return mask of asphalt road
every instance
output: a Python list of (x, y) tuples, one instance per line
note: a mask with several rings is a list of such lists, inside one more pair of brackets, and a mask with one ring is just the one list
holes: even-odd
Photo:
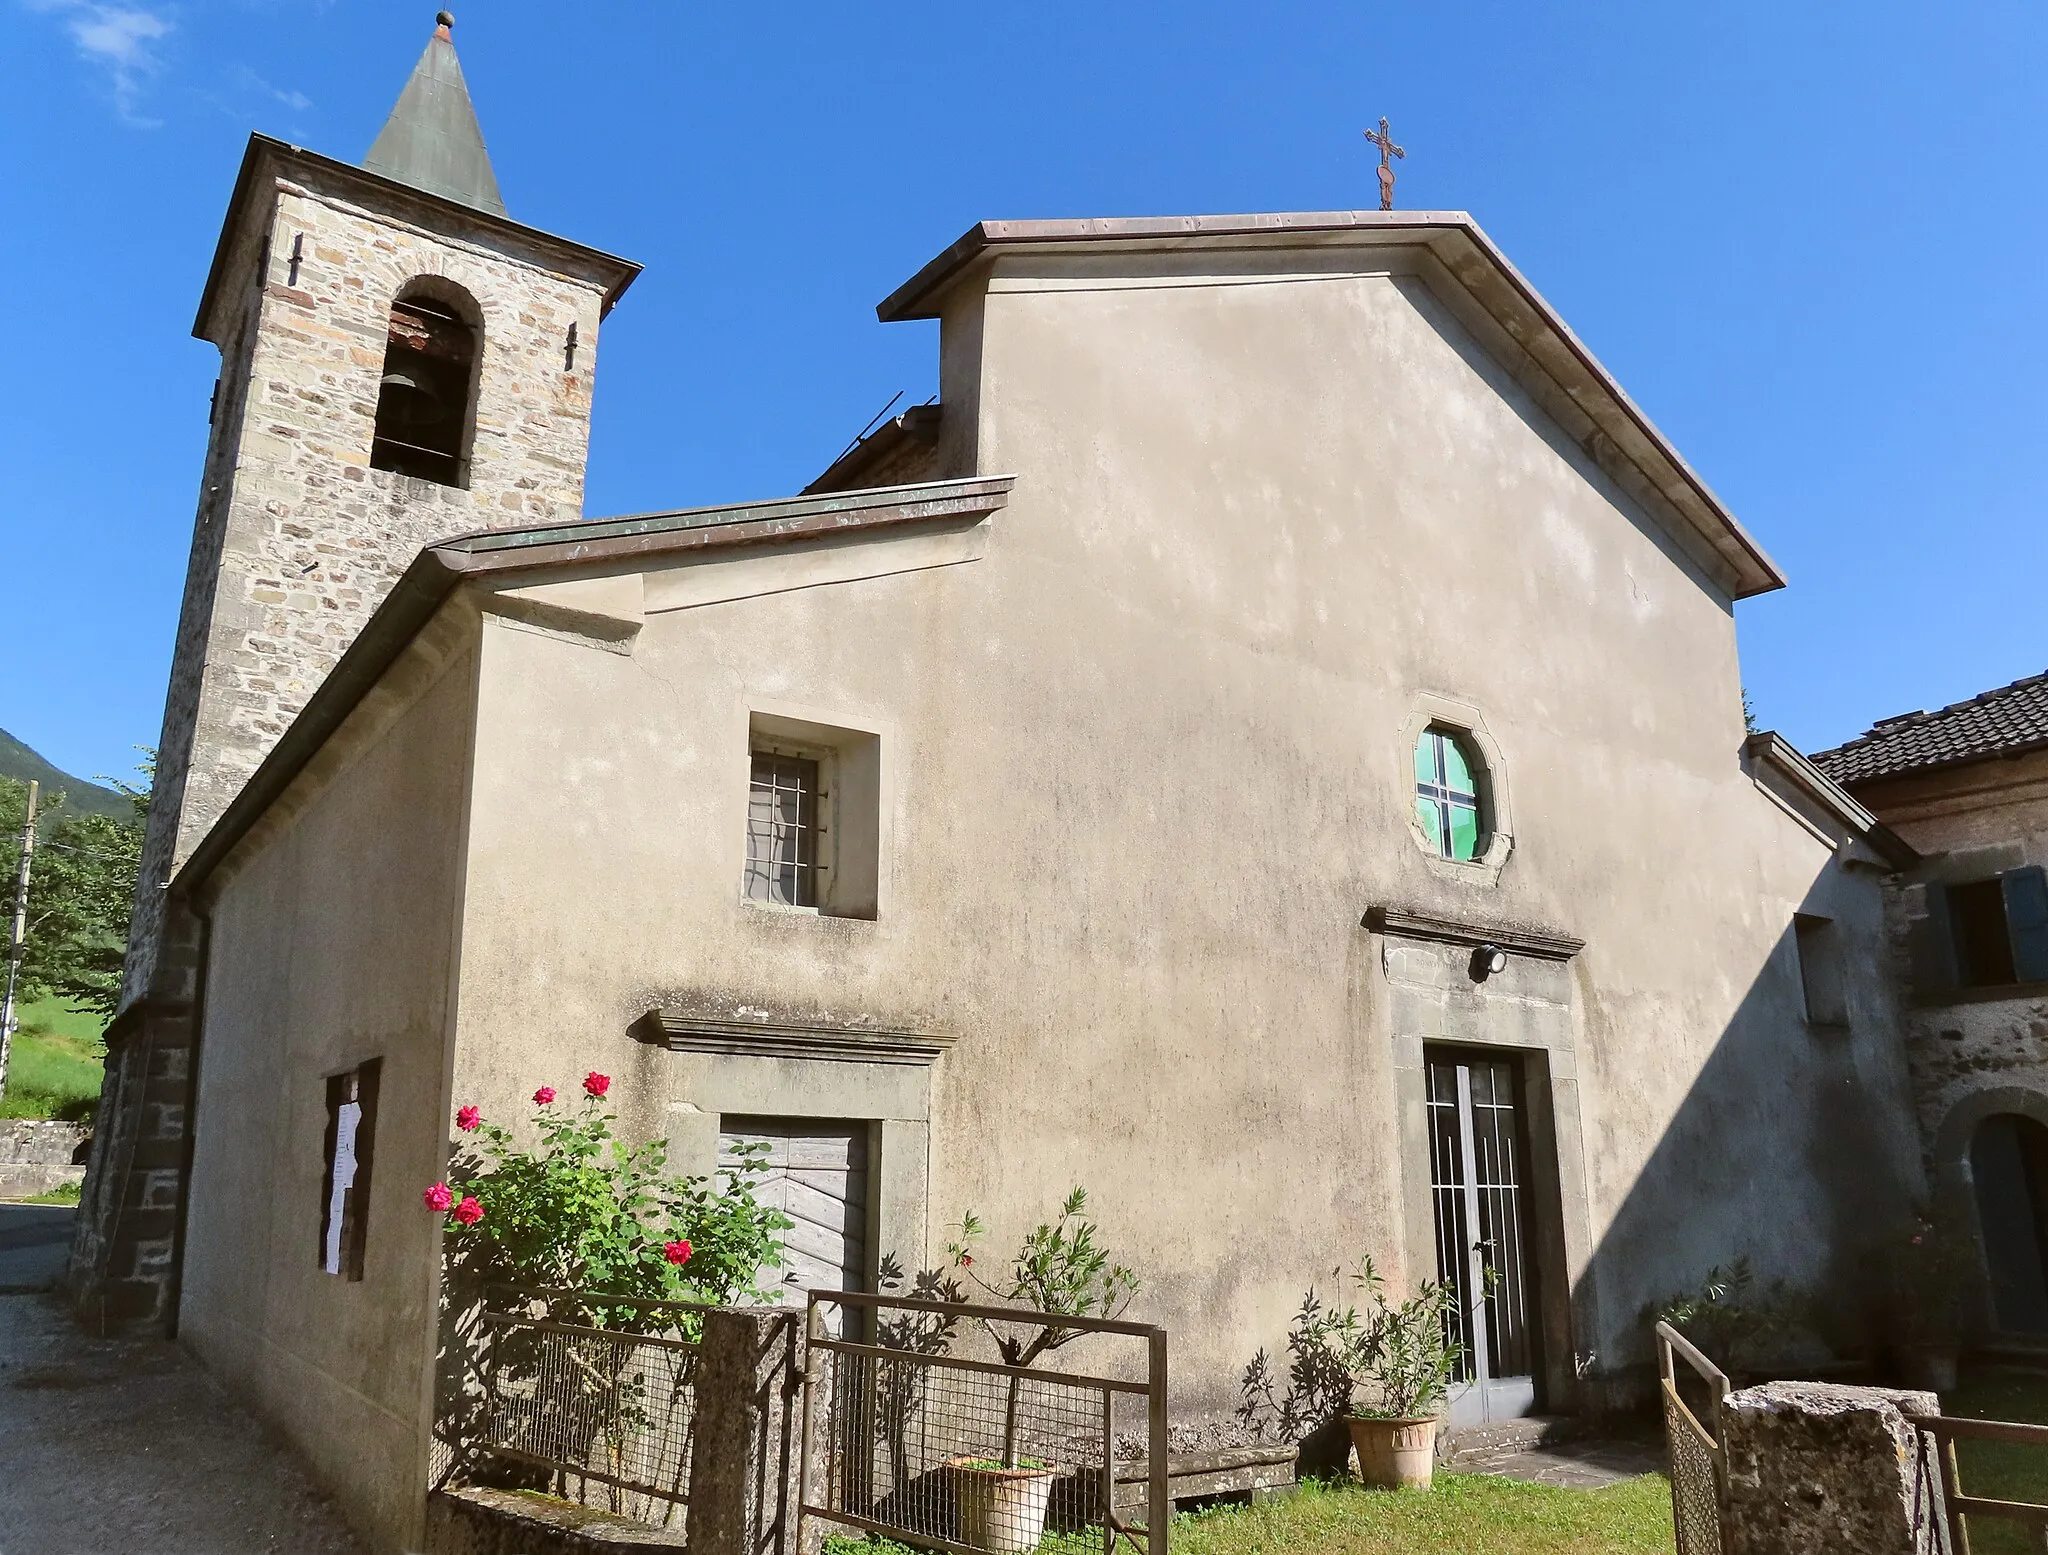
[(0, 1293), (0, 1324), (0, 1555), (364, 1555), (282, 1443), (238, 1406), (183, 1350), (159, 1338), (92, 1340), (79, 1331), (53, 1293), (18, 1293), (21, 1286), (51, 1283), (63, 1267), (73, 1211), (0, 1203)]

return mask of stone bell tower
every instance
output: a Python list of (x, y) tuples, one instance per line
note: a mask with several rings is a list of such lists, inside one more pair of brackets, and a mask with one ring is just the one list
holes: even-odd
[(174, 1320), (186, 1166), (200, 921), (168, 888), (186, 857), (231, 804), (421, 547), (451, 533), (580, 519), (598, 324), (639, 271), (634, 264), (520, 224), (507, 215), (451, 39), (453, 18), (444, 12), (388, 120), (360, 167), (252, 134), (201, 301), (194, 333), (222, 352), (119, 1012), (108, 1034), (109, 1061), (70, 1274), (82, 1316), (97, 1326)]

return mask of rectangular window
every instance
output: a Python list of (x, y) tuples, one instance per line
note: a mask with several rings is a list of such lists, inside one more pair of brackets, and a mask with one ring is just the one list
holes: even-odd
[(1833, 919), (1797, 913), (1794, 919), (1795, 938), (1808, 1024), (1819, 1027), (1846, 1027), (1849, 1023), (1844, 968), (1838, 928)]
[(748, 899), (804, 908), (818, 907), (818, 841), (819, 763), (812, 759), (756, 749), (752, 754), (744, 894)]
[(363, 1272), (380, 1060), (371, 1060), (353, 1069), (326, 1079), (325, 1163), (321, 1212), (320, 1267), (324, 1273), (361, 1281)]
[(1925, 949), (1915, 971), (1925, 997), (1950, 989), (1993, 988), (2048, 980), (2048, 872), (2039, 866), (2026, 866), (1987, 879), (1947, 885), (1930, 884), (1924, 889), (1928, 915), (1918, 932)]
[(1997, 878), (1948, 887), (1947, 895), (1950, 920), (1955, 943), (1959, 983), (1965, 987), (1999, 986), (2016, 981), (2001, 881)]

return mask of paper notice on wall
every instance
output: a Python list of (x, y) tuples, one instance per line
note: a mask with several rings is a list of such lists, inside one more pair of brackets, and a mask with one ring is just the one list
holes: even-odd
[(356, 1136), (362, 1110), (358, 1102), (347, 1102), (338, 1109), (334, 1160), (331, 1178), (322, 1268), (329, 1274), (341, 1274), (343, 1224), (346, 1195), (353, 1184), (357, 1169)]

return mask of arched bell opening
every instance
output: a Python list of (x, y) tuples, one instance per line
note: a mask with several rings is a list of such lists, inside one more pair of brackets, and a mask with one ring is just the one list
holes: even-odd
[(453, 286), (413, 286), (392, 304), (371, 449), (371, 466), (460, 489), (468, 487), (481, 331), (474, 303)]

